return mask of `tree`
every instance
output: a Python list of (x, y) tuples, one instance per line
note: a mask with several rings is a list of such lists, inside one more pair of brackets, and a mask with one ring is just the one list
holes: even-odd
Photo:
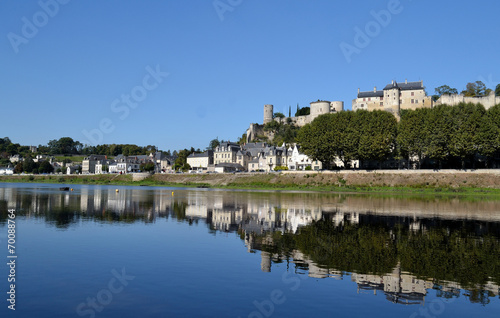
[(273, 118), (278, 118), (282, 119), (286, 117), (285, 116), (284, 114), (280, 112), (277, 112), (273, 114)]
[(241, 137), (239, 137), (237, 142), (240, 146), (246, 144), (247, 140), (247, 134), (245, 133), (243, 133)]
[[(209, 150), (213, 150), (220, 145), (220, 141), (219, 141), (218, 137), (216, 138), (211, 140), (208, 147), (206, 148)], [(174, 152), (175, 154), (175, 151)]]
[(395, 148), (397, 129), (397, 120), (391, 113), (384, 111), (377, 110), (372, 112), (365, 111), (357, 113), (361, 116), (362, 121), (359, 123), (361, 128), (360, 130), (359, 149), (358, 148), (359, 159), (364, 160), (377, 160), (381, 168), (382, 161), (388, 158)]
[(496, 96), (500, 96), (500, 84), (497, 84), (496, 88), (495, 89), (495, 94)]
[(153, 162), (149, 162), (147, 163), (142, 163), (140, 166), (141, 171), (145, 171), (150, 172), (155, 170), (155, 164)]
[(471, 82), (467, 83), (466, 88), (466, 89), (461, 92), (464, 96), (474, 97), (476, 96), (478, 97), (485, 96), (492, 90), (487, 88), (485, 84), (481, 81), (477, 81), (475, 82)]
[(462, 169), (465, 169), (465, 159), (472, 159), (478, 150), (479, 140), (479, 130), (481, 122), (481, 118), (486, 114), (483, 105), (468, 103), (469, 104), (461, 103), (460, 104), (451, 108), (451, 113), (453, 121), (452, 129), (452, 133), (450, 136), (449, 149), (451, 155), (459, 157), (461, 160)]
[(26, 172), (31, 173), (36, 166), (35, 163), (32, 158), (29, 157), (25, 159), (23, 163), (23, 171)]
[(47, 161), (42, 161), (39, 166), (38, 171), (40, 173), (52, 173), (54, 171), (54, 167)]
[(458, 94), (458, 92), (456, 88), (451, 88), (451, 87), (447, 85), (443, 85), (436, 88), (435, 87), (435, 92), (436, 94), (432, 96), (434, 101), (438, 100), (443, 94)]
[(312, 123), (307, 124), (300, 129), (297, 136), (297, 139), (301, 146), (301, 151), (313, 159), (321, 161), (326, 169), (330, 168), (330, 163), (334, 160), (336, 155), (333, 134), (333, 121), (332, 119), (335, 114), (326, 114), (317, 117)]
[(486, 168), (488, 168), (488, 164), (489, 160), (500, 148), (500, 130), (498, 126), (496, 126), (489, 114), (481, 116), (481, 121), (479, 125), (479, 129), (477, 137), (477, 143), (478, 153), (486, 158)]
[(17, 173), (18, 174), (23, 172), (23, 164), (22, 162), (18, 162), (15, 167), (14, 169), (14, 173)]
[(411, 110), (407, 110), (404, 114), (402, 113), (401, 119), (398, 125), (397, 143), (401, 154), (407, 156), (410, 162), (412, 157), (418, 157), (418, 168), (420, 169), (422, 161), (426, 152), (431, 132), (428, 121), (431, 109), (420, 108), (422, 109)]
[(297, 106), (297, 110), (295, 114), (295, 117), (300, 116), (309, 115), (310, 113), (310, 107), (307, 107), (299, 108), (298, 104)]
[(50, 140), (48, 143), (49, 152), (52, 154), (79, 154), (83, 147), (83, 146), (80, 142), (76, 141), (69, 137), (63, 137), (58, 140)]
[(441, 168), (442, 162), (444, 160), (450, 155), (449, 147), (450, 139), (453, 132), (452, 107), (445, 105), (439, 105), (433, 108), (428, 119), (429, 123), (428, 124), (429, 129), (432, 129), (432, 134), (430, 134), (428, 143), (426, 144), (428, 157), (432, 159), (437, 160), (439, 164), (439, 168)]

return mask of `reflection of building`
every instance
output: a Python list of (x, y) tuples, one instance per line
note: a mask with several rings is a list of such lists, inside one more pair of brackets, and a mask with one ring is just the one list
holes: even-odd
[[(330, 278), (341, 279), (346, 275), (351, 275), (351, 280), (356, 283), (359, 291), (383, 292), (390, 301), (407, 304), (422, 303), (429, 288), (439, 289), (442, 293), (456, 295), (465, 287), (455, 282), (441, 282), (418, 278), (401, 270), (398, 265), (391, 270), (400, 259), (396, 258), (385, 267), (390, 273), (377, 275), (370, 273), (373, 269), (351, 274), (344, 271), (361, 267), (350, 267), (328, 261), (335, 258), (335, 253), (328, 254), (328, 247), (337, 246), (350, 248), (359, 233), (358, 229), (382, 229), (383, 244), (391, 244), (396, 227), (418, 240), (420, 235), (424, 236), (434, 228), (447, 233), (465, 230), (486, 242), (487, 235), (492, 235), (498, 240), (500, 229), (496, 202), (465, 202), (446, 200), (439, 206), (435, 202), (415, 202), (393, 198), (385, 199), (334, 194), (265, 192), (254, 193), (245, 191), (175, 190), (175, 194), (169, 188), (155, 188), (123, 187), (99, 186), (75, 185), (75, 191), (59, 191), (59, 185), (30, 185), (31, 191), (23, 191), (23, 185), (0, 186), (0, 206), (15, 209), (22, 215), (30, 217), (45, 217), (47, 223), (65, 227), (82, 220), (94, 220), (110, 222), (154, 222), (157, 217), (173, 217), (180, 221), (201, 224), (204, 219), (210, 231), (236, 231), (250, 252), (261, 252), (261, 270), (267, 272), (273, 270), (273, 263), (286, 262), (295, 266), (296, 272), (315, 278)], [(482, 286), (467, 286), (475, 292), (490, 292), (489, 297), (499, 294), (499, 286), (493, 282), (498, 278), (491, 278)], [(314, 237), (325, 225), (338, 235), (339, 240), (329, 241)], [(461, 211), (472, 207), (479, 216), (472, 223), (458, 217), (469, 211)], [(366, 249), (359, 249), (355, 255), (365, 262)], [(302, 239), (312, 242), (312, 248), (308, 249), (296, 243), (303, 243)], [(291, 233), (305, 234), (291, 244), (286, 243), (297, 239)], [(486, 245), (497, 242), (491, 239)], [(304, 235), (312, 229), (311, 236)], [(432, 211), (430, 218), (425, 211)], [(351, 230), (352, 236), (344, 235)]]
[(421, 304), (424, 302), (427, 290), (433, 288), (434, 284), (432, 281), (419, 279), (415, 276), (406, 273), (402, 273), (399, 264), (391, 273), (383, 275), (362, 274), (352, 273), (351, 278), (358, 286), (358, 292), (369, 290), (373, 290), (375, 295), (378, 289), (386, 294), (387, 299), (393, 302), (405, 304)]

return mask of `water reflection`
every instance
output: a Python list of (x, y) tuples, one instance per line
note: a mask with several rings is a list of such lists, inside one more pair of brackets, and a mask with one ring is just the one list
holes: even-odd
[(273, 264), (286, 263), (298, 272), (319, 279), (350, 279), (356, 283), (359, 293), (384, 293), (389, 301), (401, 304), (423, 304), (429, 289), (437, 290), (439, 298), (466, 297), (472, 302), (485, 305), (499, 295), (500, 275), (500, 217), (497, 201), (464, 201), (460, 199), (375, 197), (342, 194), (238, 192), (230, 191), (189, 190), (122, 187), (117, 192), (115, 187), (75, 186), (75, 191), (65, 192), (48, 185), (4, 186), (0, 187), (0, 223), (5, 224), (8, 208), (14, 208), (19, 215), (29, 218), (40, 218), (59, 229), (66, 229), (81, 221), (98, 222), (154, 222), (160, 218), (174, 218), (181, 222), (206, 224), (209, 231), (237, 232), (250, 252), (260, 251), (262, 272), (271, 272)]

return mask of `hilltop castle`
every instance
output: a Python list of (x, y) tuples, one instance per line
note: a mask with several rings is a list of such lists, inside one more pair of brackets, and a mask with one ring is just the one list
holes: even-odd
[(263, 129), (264, 125), (273, 121), (276, 121), (282, 123), (293, 124), (299, 127), (301, 127), (313, 121), (317, 117), (324, 114), (340, 112), (344, 110), (344, 105), (343, 101), (324, 101), (318, 100), (310, 103), (310, 114), (301, 116), (280, 118), (274, 116), (274, 106), (270, 104), (264, 105), (263, 125), (255, 124), (250, 124), (250, 126), (246, 133), (247, 137), (247, 142), (252, 142), (258, 136), (263, 136), (268, 134)]
[(385, 86), (383, 90), (378, 90), (374, 87), (373, 91), (360, 92), (359, 87), (357, 98), (352, 100), (352, 110), (355, 111), (361, 109), (372, 111), (375, 110), (385, 110), (399, 117), (400, 111), (403, 109), (432, 108), (432, 98), (426, 95), (425, 88), (422, 81), (416, 82), (408, 82), (406, 79), (405, 82), (399, 83), (393, 81), (389, 84)]

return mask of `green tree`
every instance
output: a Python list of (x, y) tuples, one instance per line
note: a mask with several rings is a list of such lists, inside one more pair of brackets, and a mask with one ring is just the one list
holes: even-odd
[(429, 122), (428, 126), (432, 131), (427, 145), (427, 153), (428, 157), (437, 161), (440, 169), (443, 161), (448, 158), (450, 153), (449, 148), (450, 139), (453, 132), (452, 107), (445, 105), (438, 105), (431, 110), (428, 120)]
[(150, 172), (155, 170), (155, 164), (153, 162), (149, 162), (147, 163), (142, 163), (140, 166), (141, 171), (143, 171)]
[(18, 162), (15, 167), (14, 169), (14, 173), (17, 173), (18, 174), (23, 172), (23, 164), (22, 162)]
[(377, 110), (372, 112), (364, 111), (357, 111), (358, 115), (360, 115), (360, 136), (358, 154), (360, 160), (375, 160), (379, 162), (379, 166), (381, 167), (383, 161), (389, 158), (395, 148), (397, 129), (397, 120), (391, 113), (384, 111)]
[(316, 118), (313, 122), (307, 124), (300, 129), (298, 133), (297, 139), (301, 147), (301, 151), (314, 160), (320, 160), (326, 169), (330, 169), (330, 164), (335, 158), (335, 151), (332, 145), (333, 138), (331, 138), (332, 124), (331, 118), (333, 114), (326, 114)]
[(493, 157), (496, 152), (500, 149), (500, 127), (496, 126), (489, 114), (481, 116), (481, 121), (479, 125), (479, 129), (477, 137), (477, 141), (478, 153), (486, 158), (486, 168), (490, 167), (489, 166), (489, 159)]
[(474, 97), (475, 96), (485, 96), (492, 90), (487, 88), (485, 84), (481, 81), (477, 81), (475, 82), (471, 82), (467, 83), (466, 88), (466, 89), (461, 92), (464, 96)]
[(435, 101), (439, 99), (443, 94), (458, 94), (458, 92), (456, 88), (451, 88), (451, 87), (447, 85), (443, 85), (436, 88), (435, 87), (435, 92), (436, 94), (432, 96), (434, 100)]
[(40, 173), (52, 173), (54, 170), (53, 166), (47, 161), (42, 161), (39, 166), (38, 171)]
[(303, 116), (311, 114), (310, 113), (310, 107), (307, 107), (299, 108), (298, 104), (297, 106), (297, 110), (295, 114), (295, 117), (299, 116)]
[(211, 140), (209, 144), (207, 149), (209, 150), (213, 150), (220, 145), (220, 141), (219, 141), (218, 137), (216, 138)]
[(407, 156), (410, 162), (412, 157), (418, 157), (418, 168), (420, 169), (422, 161), (427, 150), (429, 140), (431, 132), (428, 121), (432, 109), (421, 108), (416, 110), (408, 110), (402, 114), (398, 127), (397, 143), (401, 152), (401, 154)]
[(241, 137), (239, 137), (237, 142), (240, 146), (246, 144), (247, 140), (247, 134), (245, 133), (243, 133)]
[(495, 89), (495, 94), (496, 96), (500, 96), (500, 84), (497, 84), (496, 88)]
[(451, 112), (452, 119), (453, 121), (452, 132), (450, 136), (449, 146), (450, 154), (459, 157), (461, 160), (462, 169), (465, 169), (465, 160), (468, 159), (473, 160), (473, 156), (477, 153), (480, 141), (479, 132), (481, 122), (481, 118), (485, 115), (485, 110), (482, 105), (460, 103), (459, 105), (452, 107)]
[(36, 166), (35, 163), (31, 157), (28, 157), (27, 159), (26, 157), (23, 163), (23, 171), (29, 173), (31, 173)]
[(279, 112), (277, 112), (273, 114), (273, 118), (278, 118), (282, 119), (286, 117), (283, 113)]

